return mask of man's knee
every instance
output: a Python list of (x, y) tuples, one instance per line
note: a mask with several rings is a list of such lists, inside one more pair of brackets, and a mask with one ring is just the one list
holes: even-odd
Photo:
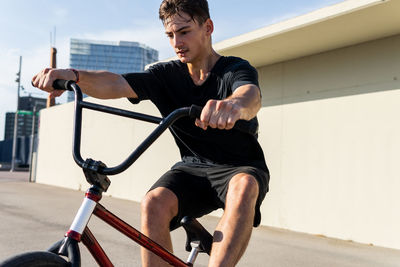
[(176, 196), (173, 192), (166, 188), (159, 187), (152, 190), (147, 193), (143, 199), (141, 203), (141, 211), (142, 217), (149, 218), (155, 218), (159, 221), (169, 221), (177, 215), (178, 209), (178, 200)]
[(251, 175), (242, 173), (234, 176), (231, 180), (229, 184), (228, 191), (228, 196), (240, 203), (250, 203), (255, 204), (258, 197), (259, 190), (259, 186), (257, 180)]

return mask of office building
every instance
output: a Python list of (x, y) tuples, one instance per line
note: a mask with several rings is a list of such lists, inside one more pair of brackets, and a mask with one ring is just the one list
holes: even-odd
[[(38, 112), (46, 106), (47, 99), (31, 97), (30, 95), (25, 97), (20, 97), (18, 103), (17, 137), (15, 142), (16, 148), (15, 163), (17, 168), (25, 168), (30, 165), (31, 158), (30, 156), (33, 151), (36, 151), (37, 139), (36, 135), (38, 131)], [(10, 167), (12, 158), (12, 152), (14, 141), (15, 112), (7, 112), (5, 119), (4, 140), (0, 142), (0, 169), (4, 168), (6, 169)], [(32, 139), (32, 129), (34, 134)]]
[[(32, 132), (33, 115), (33, 111), (35, 108), (37, 113), (42, 109), (46, 107), (46, 99), (41, 98), (37, 98), (29, 96), (24, 97), (19, 97), (19, 108), (18, 119), (17, 136), (19, 137), (30, 136)], [(5, 120), (4, 141), (5, 140), (13, 139), (14, 130), (15, 112), (7, 112)], [(38, 124), (36, 122), (35, 129), (35, 133), (37, 133)]]
[[(131, 72), (138, 72), (143, 71), (146, 65), (158, 61), (158, 51), (137, 42), (117, 41), (119, 42), (86, 40), (76, 39), (71, 39), (70, 46), (70, 67), (75, 69), (96, 70), (105, 70), (119, 74)], [(68, 102), (73, 101), (73, 93), (68, 91)]]

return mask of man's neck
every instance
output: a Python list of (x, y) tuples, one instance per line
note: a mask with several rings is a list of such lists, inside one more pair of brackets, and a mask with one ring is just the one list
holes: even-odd
[(206, 80), (210, 72), (218, 60), (221, 56), (218, 54), (213, 50), (212, 51), (208, 56), (202, 58), (201, 60), (193, 62), (187, 64), (189, 73), (193, 81), (196, 85), (200, 85), (204, 83)]

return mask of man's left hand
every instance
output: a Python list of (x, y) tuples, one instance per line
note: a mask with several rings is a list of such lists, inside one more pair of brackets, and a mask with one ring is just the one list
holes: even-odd
[(233, 128), (236, 121), (240, 119), (241, 107), (232, 99), (227, 99), (223, 100), (209, 100), (203, 109), (201, 114), (200, 119), (196, 119), (195, 125), (205, 130), (207, 129), (207, 127), (229, 130)]

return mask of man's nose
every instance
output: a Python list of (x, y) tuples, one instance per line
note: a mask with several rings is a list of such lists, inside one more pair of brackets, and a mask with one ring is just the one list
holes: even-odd
[(179, 39), (179, 37), (175, 35), (172, 40), (172, 44), (173, 48), (180, 48), (182, 45), (182, 41), (180, 37)]

